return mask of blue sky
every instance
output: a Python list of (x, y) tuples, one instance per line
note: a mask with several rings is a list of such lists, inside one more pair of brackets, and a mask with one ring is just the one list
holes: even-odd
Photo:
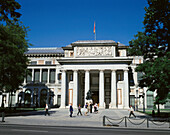
[(94, 26), (94, 20), (96, 23), (96, 34), (97, 40), (111, 40), (118, 41), (128, 46), (129, 41), (133, 39), (135, 34), (139, 31), (142, 31), (144, 16), (145, 12), (144, 7), (148, 5), (146, 0), (17, 0), (17, 2), (21, 4), (21, 10), (18, 11), (23, 15), (20, 19), (24, 24), (25, 26), (29, 26), (30, 30), (28, 33), (29, 42), (34, 45), (31, 47), (62, 47), (67, 45), (78, 40), (94, 40), (93, 28)]

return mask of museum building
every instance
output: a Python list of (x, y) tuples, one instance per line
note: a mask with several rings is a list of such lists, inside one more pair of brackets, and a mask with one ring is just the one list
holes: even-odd
[[(77, 107), (79, 103), (83, 107), (87, 101), (86, 97), (89, 90), (91, 91), (92, 101), (99, 104), (99, 108), (125, 108), (123, 109), (129, 108), (129, 104), (135, 107), (144, 108), (142, 107), (149, 108), (153, 107), (154, 93), (152, 92), (147, 92), (147, 88), (138, 88), (138, 82), (142, 73), (135, 72), (136, 65), (143, 63), (143, 56), (127, 56), (127, 50), (128, 46), (126, 46), (118, 42), (111, 40), (85, 40), (83, 41), (76, 41), (65, 47), (59, 48), (29, 48), (25, 54), (30, 61), (28, 65), (28, 71), (27, 76), (24, 81), (22, 86), (17, 92), (12, 94), (13, 106), (38, 107), (44, 107), (47, 102), (50, 106), (54, 106), (62, 108), (66, 108), (72, 103), (74, 108), (78, 108)], [(9, 94), (7, 93), (0, 97), (5, 101), (5, 106), (9, 106)]]

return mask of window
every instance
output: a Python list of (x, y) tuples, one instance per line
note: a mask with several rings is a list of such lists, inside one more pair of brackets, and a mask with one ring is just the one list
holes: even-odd
[(61, 73), (59, 73), (58, 76), (58, 80), (61, 80)]
[(51, 69), (50, 72), (50, 83), (55, 83), (55, 69)]
[(45, 61), (45, 65), (51, 65), (53, 63), (50, 61)]
[(40, 76), (40, 70), (35, 70), (34, 76), (34, 80), (35, 82), (39, 82)]
[(42, 81), (43, 83), (47, 83), (47, 79), (48, 71), (47, 69), (43, 70), (42, 71)]
[(70, 52), (70, 57), (73, 57), (74, 56), (74, 52)]
[(119, 81), (123, 81), (123, 72), (122, 71), (118, 71), (117, 74), (117, 80)]
[(28, 70), (27, 73), (26, 82), (28, 83), (32, 81), (32, 70)]
[(31, 61), (31, 63), (29, 64), (33, 65), (37, 65), (37, 61)]
[(70, 74), (70, 81), (73, 81), (73, 74)]

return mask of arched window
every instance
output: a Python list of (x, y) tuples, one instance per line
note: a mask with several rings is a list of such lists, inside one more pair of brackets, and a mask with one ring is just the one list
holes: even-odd
[(40, 105), (41, 107), (45, 107), (47, 100), (47, 90), (46, 89), (42, 89), (41, 91), (40, 100)]
[(25, 96), (24, 100), (25, 98), (25, 103), (26, 105), (30, 105), (31, 103), (31, 90), (29, 89), (28, 88), (25, 92)]

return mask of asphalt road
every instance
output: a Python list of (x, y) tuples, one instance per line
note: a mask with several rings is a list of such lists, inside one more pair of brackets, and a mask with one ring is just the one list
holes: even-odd
[(170, 135), (170, 130), (166, 130), (148, 129), (138, 129), (120, 128), (101, 128), (95, 127), (97, 128), (81, 127), (68, 127), (50, 126), (39, 126), (31, 125), (33, 126), (27, 125), (12, 125), (0, 124), (0, 135), (39, 135), (123, 135), (127, 134), (132, 135)]

